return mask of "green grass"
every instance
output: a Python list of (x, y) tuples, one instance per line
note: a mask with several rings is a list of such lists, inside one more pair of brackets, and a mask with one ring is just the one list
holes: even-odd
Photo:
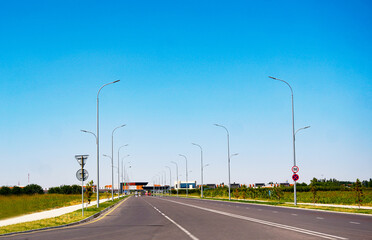
[[(266, 205), (280, 206), (298, 208), (310, 209), (323, 210), (339, 212), (354, 213), (368, 214), (372, 214), (372, 210), (368, 209), (356, 209), (352, 208), (332, 207), (321, 206), (305, 205), (299, 205), (295, 206), (291, 203), (287, 203), (284, 201), (279, 202), (277, 201), (265, 199), (238, 199), (231, 197), (231, 201), (235, 202), (250, 203)], [(225, 197), (205, 197), (204, 199), (212, 200), (225, 201), (229, 201), (227, 196), (223, 196)], [(200, 198), (200, 195), (196, 194), (189, 194), (188, 197), (191, 198)], [(184, 194), (179, 194), (180, 197), (186, 197), (186, 195)], [(173, 194), (172, 196), (177, 196)], [(293, 196), (293, 193), (291, 193), (292, 195)], [(293, 197), (292, 199), (293, 202)]]
[[(351, 205), (357, 205), (355, 201), (355, 191), (317, 191), (317, 199), (316, 203), (330, 204)], [(310, 192), (297, 192), (297, 201), (305, 203), (313, 203), (313, 194)], [(372, 191), (369, 190), (364, 191), (364, 196), (362, 206), (372, 206)], [(285, 192), (283, 200), (289, 202), (293, 202), (293, 193), (289, 192)]]
[(96, 208), (96, 206), (92, 206), (84, 210), (84, 218), (82, 215), (81, 210), (79, 210), (57, 217), (30, 222), (17, 224), (1, 227), (0, 228), (0, 234), (4, 234), (8, 233), (24, 231), (43, 228), (47, 227), (51, 227), (63, 225), (79, 221), (91, 216), (120, 201), (123, 198), (119, 199), (115, 199), (114, 201), (108, 201), (100, 204), (100, 208)]
[[(14, 195), (8, 196), (0, 196), (0, 220), (23, 215), (43, 211), (63, 207), (79, 204), (81, 203), (81, 195), (53, 194), (37, 194), (33, 195), (22, 195), (18, 196)], [(100, 194), (100, 199), (108, 198), (107, 196), (111, 197), (111, 194)], [(96, 196), (95, 193), (92, 197), (92, 201), (96, 201)], [(84, 197), (85, 202), (87, 202), (86, 197)]]
[(46, 210), (61, 207), (73, 205), (81, 203), (81, 195), (72, 195), (50, 194), (44, 194), (40, 195), (36, 194), (35, 195), (7, 196), (0, 196), (0, 219), (4, 219), (22, 215)]

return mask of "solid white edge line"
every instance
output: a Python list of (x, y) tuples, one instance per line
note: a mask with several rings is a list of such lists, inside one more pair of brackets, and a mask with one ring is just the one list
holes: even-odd
[(223, 215), (232, 217), (249, 221), (262, 224), (280, 228), (297, 232), (315, 236), (320, 237), (327, 239), (339, 239), (346, 240), (347, 238), (332, 235), (314, 231), (295, 227), (281, 224), (267, 221), (253, 218), (239, 215), (225, 212), (217, 210), (210, 209), (202, 207), (184, 203), (178, 202), (172, 200), (164, 199), (160, 199), (163, 200), (168, 201), (183, 205), (200, 209), (211, 212), (217, 213)]
[(151, 206), (158, 212), (171, 222), (175, 225), (185, 233), (192, 239), (195, 240), (199, 240), (198, 238), (193, 235), (188, 231), (176, 222), (170, 218), (154, 206), (146, 201), (150, 206)]

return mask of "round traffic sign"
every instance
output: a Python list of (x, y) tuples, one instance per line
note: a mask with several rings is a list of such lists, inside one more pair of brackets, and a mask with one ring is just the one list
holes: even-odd
[(294, 174), (293, 173), (292, 178), (294, 181), (298, 181), (299, 179), (299, 175), (298, 174)]
[(295, 173), (297, 173), (299, 171), (299, 167), (297, 166), (293, 166), (292, 168), (292, 172)]
[(83, 174), (81, 169), (80, 169), (76, 172), (76, 176), (79, 181), (83, 181), (81, 180), (85, 181), (87, 180), (89, 176), (88, 171), (84, 169), (84, 170)]

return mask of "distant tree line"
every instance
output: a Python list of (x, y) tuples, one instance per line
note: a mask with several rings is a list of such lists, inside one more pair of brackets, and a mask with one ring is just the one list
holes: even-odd
[(10, 187), (6, 186), (2, 186), (0, 189), (0, 195), (14, 195), (29, 194), (27, 195), (36, 194), (44, 194), (43, 188), (40, 186), (36, 184), (30, 184), (22, 188), (18, 186)]
[[(297, 183), (296, 190), (299, 192), (311, 192), (315, 185), (318, 191), (349, 191), (353, 190), (353, 186), (355, 185), (355, 182), (347, 181), (339, 181), (336, 179), (319, 179), (313, 178), (308, 186), (306, 183)], [(370, 177), (369, 181), (365, 180), (360, 182), (361, 183), (361, 187), (368, 188), (372, 188), (372, 180)], [(290, 186), (288, 187), (283, 188), (283, 191), (288, 192), (293, 192), (294, 190), (294, 186)]]
[(63, 186), (49, 188), (48, 193), (49, 194), (81, 194), (81, 186), (77, 185), (61, 185)]
[[(36, 184), (30, 184), (24, 187), (15, 186), (11, 187), (5, 186), (0, 187), (0, 195), (19, 195), (26, 194), (30, 195), (35, 194), (44, 194), (44, 191), (42, 187)], [(49, 188), (48, 193), (49, 194), (81, 194), (81, 186), (77, 185), (61, 185), (63, 186)]]

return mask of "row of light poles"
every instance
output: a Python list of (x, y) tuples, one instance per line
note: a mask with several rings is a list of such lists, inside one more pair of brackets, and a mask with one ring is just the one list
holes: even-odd
[[(92, 132), (85, 130), (80, 130), (83, 132), (93, 134), (96, 140), (97, 152), (97, 207), (99, 207), (99, 180), (99, 169), (100, 149), (99, 145), (100, 141), (99, 136), (99, 95), (102, 89), (106, 86), (116, 83), (117, 83), (121, 80), (115, 80), (117, 81), (110, 82), (100, 87), (97, 94), (97, 117), (96, 119), (97, 123), (97, 127), (96, 134)], [(113, 189), (114, 185), (113, 168), (114, 168), (113, 161), (113, 139), (114, 133), (117, 129), (125, 126), (125, 124), (115, 128), (112, 132), (112, 154), (111, 156), (105, 155), (103, 156), (109, 157), (111, 160), (112, 174), (112, 200), (113, 198)], [(119, 171), (120, 167), (119, 166), (119, 152), (118, 155), (118, 183), (120, 186)]]
[[(289, 83), (283, 80), (273, 77), (269, 76), (271, 79), (283, 82), (284, 83), (289, 87), (291, 92), (292, 112), (292, 120), (293, 154), (293, 166), (296, 166), (296, 157), (295, 146), (296, 134), (300, 131), (308, 128), (311, 126), (305, 126), (307, 127), (300, 128), (296, 131), (295, 132), (294, 117), (294, 103), (293, 90)], [(230, 144), (229, 133), (228, 129), (224, 126), (219, 124), (214, 124), (215, 126), (223, 128), (226, 131), (227, 135), (227, 150), (228, 172), (228, 182), (229, 200), (231, 200), (231, 186), (230, 169), (230, 165), (231, 159), (234, 155), (235, 156), (239, 154), (234, 154), (230, 155)], [(193, 143), (192, 144), (200, 148), (201, 154), (201, 197), (203, 197), (203, 150), (202, 148), (199, 144)], [(179, 154), (179, 156), (184, 157), (186, 161), (186, 196), (188, 196), (188, 173), (187, 158), (185, 155)], [(297, 205), (296, 182), (295, 180), (294, 183), (294, 204)], [(177, 184), (178, 182), (178, 167), (177, 163), (172, 161), (172, 163), (176, 164), (177, 174)], [(178, 194), (178, 186), (177, 188), (177, 196)]]
[[(117, 80), (112, 82), (105, 84), (100, 88), (97, 94), (97, 130), (96, 135), (92, 132), (84, 130), (80, 130), (86, 133), (89, 133), (94, 135), (96, 139), (97, 151), (97, 207), (99, 207), (99, 95), (101, 91), (105, 86), (119, 82), (121, 80)], [(294, 101), (293, 92), (292, 88), (289, 83), (283, 80), (273, 77), (269, 76), (271, 79), (283, 82), (289, 87), (291, 91), (292, 109), (292, 124), (293, 146), (293, 158), (294, 166), (296, 166), (295, 141), (295, 136), (298, 131), (309, 128), (310, 126), (298, 129), (295, 133), (294, 118)], [(229, 191), (229, 200), (231, 200), (231, 192), (230, 169), (230, 163), (231, 157), (230, 153), (229, 132), (225, 126), (219, 124), (215, 124), (215, 126), (220, 127), (225, 129), (227, 134), (227, 151), (228, 169)], [(113, 136), (116, 129), (126, 126), (122, 125), (112, 130), (112, 154), (111, 158), (112, 168), (112, 199), (113, 197), (113, 140)], [(202, 192), (203, 197), (203, 152), (201, 146), (193, 143), (193, 145), (200, 147), (201, 151), (201, 170)], [(186, 162), (186, 187), (188, 184), (187, 156), (180, 154), (178, 155), (185, 158)], [(294, 204), (297, 205), (296, 190), (296, 180), (294, 183)], [(188, 195), (188, 186), (186, 189), (186, 195)], [(118, 181), (119, 179), (119, 165), (118, 167)], [(118, 159), (118, 166), (119, 164), (119, 157)], [(178, 165), (177, 167), (177, 173), (178, 171)], [(178, 179), (178, 173), (177, 176)]]

